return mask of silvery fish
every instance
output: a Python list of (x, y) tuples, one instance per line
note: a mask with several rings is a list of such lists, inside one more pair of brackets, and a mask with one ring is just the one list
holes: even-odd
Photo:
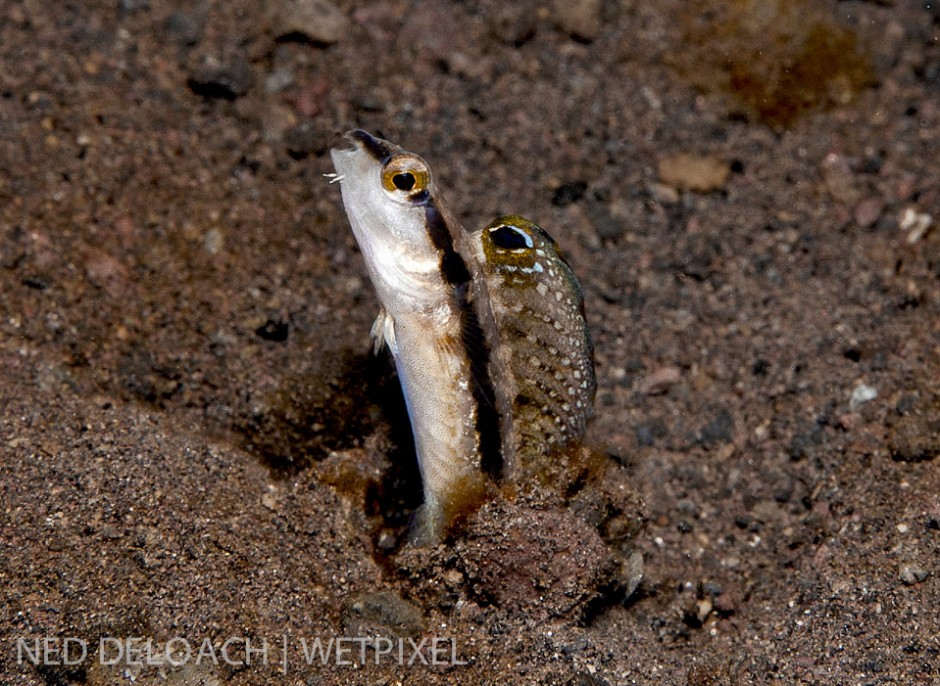
[(380, 303), (380, 311), (371, 332), (377, 349), (386, 344), (395, 361), (412, 427), (425, 496), (413, 540), (420, 545), (436, 544), (457, 516), (468, 514), (483, 501), (492, 480), (522, 478), (522, 466), (581, 436), (591, 409), (595, 387), (592, 352), (579, 285), (552, 238), (535, 224), (516, 216), (502, 217), (476, 233), (466, 232), (446, 209), (426, 161), (360, 129), (347, 134), (351, 147), (331, 151), (347, 214)]

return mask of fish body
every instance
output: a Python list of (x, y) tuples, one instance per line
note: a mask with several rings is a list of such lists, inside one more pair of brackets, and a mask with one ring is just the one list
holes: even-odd
[(567, 443), (581, 439), (592, 408), (596, 385), (593, 363), (593, 347), (586, 321), (580, 285), (557, 244), (541, 227), (521, 217), (513, 215), (499, 218), (470, 236), (478, 279), (485, 284), (486, 321), (491, 329), (491, 375), (501, 381), (494, 386), (502, 418), (502, 453), (509, 472), (529, 474), (542, 471), (539, 461)]
[(447, 211), (426, 161), (362, 130), (346, 134), (352, 147), (331, 152), (346, 211), (380, 302), (380, 312), (372, 331), (376, 346), (387, 345), (395, 361), (412, 427), (425, 496), (414, 539), (419, 544), (436, 543), (454, 519), (478, 506), (486, 494), (489, 477), (517, 479), (526, 464), (581, 436), (594, 394), (593, 356), (577, 280), (546, 231), (517, 216), (505, 216), (476, 232), (466, 232)]
[(479, 400), (474, 396), (473, 365), (463, 345), (467, 330), (473, 327), (469, 296), (471, 277), (464, 261), (452, 242), (457, 227), (444, 206), (425, 161), (363, 131), (352, 131), (347, 137), (353, 143), (350, 149), (332, 151), (347, 214), (382, 307), (372, 331), (376, 344), (386, 343), (395, 362), (411, 422), (422, 480), (425, 500), (417, 529), (419, 542), (435, 541), (457, 513), (482, 496), (485, 480), (480, 468)]

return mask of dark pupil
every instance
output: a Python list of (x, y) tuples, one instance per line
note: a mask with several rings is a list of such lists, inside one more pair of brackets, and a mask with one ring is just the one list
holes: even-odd
[(404, 191), (408, 191), (414, 188), (416, 181), (414, 174), (406, 172), (395, 174), (392, 178), (392, 182), (397, 189)]
[(529, 247), (526, 234), (520, 230), (506, 225), (503, 225), (491, 231), (490, 235), (493, 242), (497, 247), (508, 250), (523, 249)]

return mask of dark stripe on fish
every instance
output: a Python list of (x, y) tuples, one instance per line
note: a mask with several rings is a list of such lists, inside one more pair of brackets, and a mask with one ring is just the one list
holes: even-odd
[(427, 231), (432, 243), (441, 254), (440, 269), (444, 281), (453, 286), (460, 318), (461, 342), (470, 365), (471, 378), (473, 382), (471, 390), (476, 412), (476, 426), (482, 469), (495, 478), (501, 477), (503, 462), (499, 413), (496, 407), (496, 396), (490, 373), (490, 351), (481, 325), (479, 316), (470, 297), (470, 285), (471, 277), (463, 257), (455, 250), (451, 228), (426, 191), (412, 200), (417, 204), (424, 204)]
[[(455, 249), (453, 243), (453, 238), (444, 218), (425, 191), (418, 195), (424, 196), (425, 207), (426, 225), (429, 236), (433, 244), (441, 254), (441, 272), (444, 279), (448, 284), (455, 285), (470, 283), (471, 277), (463, 259)], [(417, 197), (416, 201), (423, 200)]]
[(361, 143), (364, 149), (375, 159), (383, 165), (394, 155), (394, 150), (386, 141), (375, 137), (363, 130), (358, 129), (348, 132), (347, 137), (351, 140)]

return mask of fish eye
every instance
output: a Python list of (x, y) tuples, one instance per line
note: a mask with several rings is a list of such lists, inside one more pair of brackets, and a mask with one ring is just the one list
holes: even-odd
[(505, 224), (503, 224), (489, 230), (489, 236), (495, 246), (504, 250), (519, 250), (530, 249), (534, 246), (531, 236), (523, 230), (517, 227)]
[(409, 191), (413, 189), (416, 183), (416, 179), (413, 173), (409, 172), (400, 172), (391, 177), (392, 183), (398, 190)]
[(392, 194), (405, 193), (410, 197), (417, 193), (427, 190), (430, 184), (430, 172), (425, 162), (413, 154), (401, 154), (395, 156), (386, 163), (382, 171), (382, 184), (385, 190)]

